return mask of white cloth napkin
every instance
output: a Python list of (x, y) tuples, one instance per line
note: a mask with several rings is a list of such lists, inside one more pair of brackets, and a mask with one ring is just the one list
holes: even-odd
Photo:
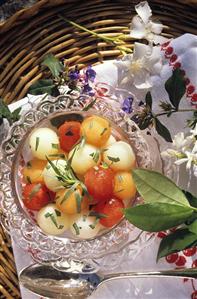
[[(116, 281), (105, 285), (90, 297), (92, 299), (129, 299), (133, 298), (150, 299), (181, 299), (196, 298), (197, 294), (197, 286), (189, 280), (177, 279), (167, 278), (169, 279), (137, 279)], [(185, 70), (185, 75), (188, 79), (187, 94), (181, 101), (181, 107), (191, 107), (191, 102), (192, 96), (197, 93), (197, 37), (190, 34), (186, 34), (173, 40), (167, 45), (161, 49), (164, 61), (164, 66), (160, 76), (153, 77), (154, 85), (152, 91), (154, 110), (158, 111), (158, 104), (160, 100), (168, 100), (166, 92), (164, 88), (164, 83), (172, 73), (172, 70), (176, 63), (181, 64), (181, 69)], [(139, 270), (168, 268), (172, 268), (182, 266), (191, 267), (192, 263), (197, 266), (197, 259), (196, 250), (181, 252), (170, 259), (161, 259), (156, 265), (156, 255), (160, 239), (157, 236), (154, 241), (145, 248), (141, 250), (138, 256), (132, 261), (125, 259), (118, 267), (117, 271), (126, 270)], [(104, 82), (116, 88), (121, 88), (118, 68), (113, 61), (109, 61), (95, 67), (97, 74), (97, 81)], [(169, 127), (173, 135), (180, 131), (185, 130), (185, 120), (192, 115), (189, 113), (185, 115), (181, 114), (173, 115), (170, 119), (163, 117), (162, 122)], [(29, 254), (21, 250), (13, 240), (13, 247), (18, 271), (27, 266), (33, 262)], [(9, 106), (13, 110), (22, 105), (24, 110), (31, 108), (30, 102), (39, 101), (40, 97), (29, 96), (24, 99)], [(138, 99), (143, 100), (146, 92), (137, 90), (128, 85), (127, 87)], [(30, 299), (41, 298), (31, 294), (21, 286), (22, 299)], [(187, 187), (188, 173), (182, 175), (181, 185), (185, 188)], [(195, 181), (190, 190), (192, 193), (197, 193)], [(167, 146), (159, 136), (158, 139), (161, 145), (164, 149)]]

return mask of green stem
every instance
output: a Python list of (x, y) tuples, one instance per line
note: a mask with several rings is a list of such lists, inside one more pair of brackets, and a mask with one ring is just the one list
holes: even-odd
[(171, 110), (156, 114), (155, 113), (155, 117), (156, 117), (169, 114), (170, 112), (172, 114), (178, 112), (193, 112), (197, 111), (197, 109), (180, 109), (178, 110)]
[(59, 17), (71, 25), (77, 28), (90, 34), (95, 37), (103, 40), (108, 43), (112, 43), (114, 46), (118, 46), (117, 48), (121, 51), (127, 52), (128, 53), (132, 53), (132, 50), (128, 48), (124, 48), (124, 50), (122, 50), (123, 48), (117, 44), (125, 43), (123, 41), (118, 38), (114, 38), (105, 36), (101, 34), (99, 34), (91, 30), (90, 30), (83, 26), (74, 22), (69, 20), (61, 15), (58, 15)]

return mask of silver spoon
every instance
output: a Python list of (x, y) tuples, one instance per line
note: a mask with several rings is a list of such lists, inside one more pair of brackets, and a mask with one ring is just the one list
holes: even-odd
[[(197, 278), (197, 268), (181, 269), (169, 270), (157, 271), (135, 272), (131, 272), (108, 274), (104, 276), (94, 272), (90, 266), (81, 263), (83, 262), (72, 261), (72, 266), (70, 267), (64, 268), (64, 271), (60, 271), (51, 266), (47, 265), (43, 265), (35, 264), (31, 265), (23, 270), (20, 274), (20, 281), (24, 287), (37, 294), (50, 298), (69, 299), (67, 298), (78, 299), (84, 299), (91, 295), (102, 283), (116, 279), (130, 278), (134, 278), (161, 277), (170, 277)], [(83, 267), (77, 267), (80, 265)]]

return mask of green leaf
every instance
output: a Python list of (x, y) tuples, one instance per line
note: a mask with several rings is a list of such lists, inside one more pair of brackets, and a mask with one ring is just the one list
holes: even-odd
[(141, 205), (125, 209), (124, 208), (124, 213), (129, 222), (130, 222), (137, 227), (143, 230), (151, 232), (160, 232), (158, 231), (169, 229), (173, 227), (181, 224), (185, 221), (191, 216), (193, 212), (191, 208), (189, 207), (172, 204), (166, 203), (150, 203)]
[(132, 171), (133, 178), (137, 189), (140, 194), (143, 198), (145, 202), (145, 203), (154, 202), (159, 202), (180, 205), (185, 206), (189, 206), (189, 203), (180, 188), (173, 182), (168, 178), (161, 174), (161, 173), (145, 169), (143, 169), (137, 168)]
[(42, 65), (43, 65), (49, 68), (50, 71), (53, 77), (58, 78), (59, 78), (60, 73), (64, 70), (64, 66), (63, 65), (59, 60), (59, 59), (54, 56), (54, 55), (50, 53), (46, 55), (43, 62), (42, 61)]
[(189, 225), (188, 226), (189, 231), (195, 234), (196, 234), (196, 239), (197, 237), (197, 219), (195, 220)]
[(150, 92), (151, 91), (147, 92), (145, 99), (146, 107), (147, 105), (150, 109), (151, 111), (152, 107), (152, 97)]
[(188, 231), (188, 229), (179, 229), (162, 239), (161, 243), (160, 244), (157, 256), (157, 261), (158, 259), (178, 251), (186, 249), (196, 245), (197, 243), (197, 236), (194, 234)]
[(191, 206), (195, 207), (196, 209), (197, 207), (197, 197), (191, 194), (190, 192), (186, 191), (183, 190), (183, 192), (185, 195)]
[(20, 116), (21, 107), (18, 108), (12, 112), (10, 110), (7, 104), (1, 99), (0, 100), (0, 124), (2, 123), (4, 118), (8, 120), (9, 124), (11, 124), (16, 121), (19, 120)]
[(46, 93), (50, 95), (55, 96), (59, 95), (59, 92), (53, 81), (54, 80), (48, 79), (41, 79), (36, 82), (29, 88), (28, 93), (35, 95), (39, 95), (44, 94)]
[(12, 118), (13, 122), (18, 121), (20, 118), (20, 113), (22, 108), (20, 107), (16, 109), (12, 112)]
[(169, 131), (158, 119), (159, 118), (154, 118), (155, 130), (156, 128), (157, 133), (161, 136), (168, 142), (172, 142), (172, 140), (171, 135)]
[(182, 73), (180, 69), (178, 68), (174, 70), (171, 77), (167, 80), (165, 84), (165, 88), (169, 96), (169, 99), (173, 106), (178, 110), (179, 104), (181, 99), (185, 93), (186, 89), (186, 86), (184, 78)]

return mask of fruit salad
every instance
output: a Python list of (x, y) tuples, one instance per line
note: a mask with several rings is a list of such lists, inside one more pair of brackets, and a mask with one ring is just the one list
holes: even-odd
[(41, 230), (47, 234), (52, 235), (68, 235), (74, 238), (87, 239), (96, 237), (120, 222), (123, 217), (123, 209), (131, 205), (135, 197), (136, 189), (132, 178), (131, 169), (136, 167), (136, 161), (135, 154), (131, 146), (110, 121), (102, 117), (95, 115), (89, 115), (79, 120), (67, 119), (56, 126), (51, 125), (47, 127), (35, 128), (27, 140), (27, 146), (30, 153), (28, 161), (25, 162), (21, 170), (22, 199), (23, 205), (28, 212), (32, 214)]

